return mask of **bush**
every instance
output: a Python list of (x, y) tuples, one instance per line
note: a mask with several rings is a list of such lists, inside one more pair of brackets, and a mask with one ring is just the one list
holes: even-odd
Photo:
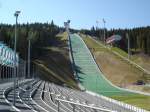
[(137, 80), (136, 84), (139, 85), (145, 85), (145, 82), (142, 80)]

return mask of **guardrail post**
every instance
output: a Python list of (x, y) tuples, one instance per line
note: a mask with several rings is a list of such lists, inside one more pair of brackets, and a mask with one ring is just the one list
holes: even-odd
[(58, 103), (58, 112), (60, 112), (60, 106), (59, 108), (60, 104), (58, 100), (57, 105)]
[(75, 112), (75, 105), (73, 103), (72, 108), (73, 106), (73, 112)]

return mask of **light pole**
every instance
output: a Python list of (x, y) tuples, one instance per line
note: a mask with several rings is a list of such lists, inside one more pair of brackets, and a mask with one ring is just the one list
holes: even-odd
[(22, 78), (26, 78), (26, 61), (24, 61), (24, 77)]
[(31, 45), (30, 38), (28, 38), (28, 74), (27, 78), (31, 77), (30, 76), (30, 47)]
[(104, 18), (103, 20), (104, 26), (104, 44), (106, 39), (106, 35), (105, 32), (106, 34), (105, 30), (105, 26), (106, 22)]
[(18, 22), (17, 24), (18, 17), (20, 13), (20, 11), (16, 11), (14, 14), (14, 15), (16, 18), (15, 32), (15, 37), (14, 50), (14, 56), (15, 54), (14, 61), (14, 96), (13, 105), (15, 105), (16, 99), (16, 79), (17, 73), (16, 75), (17, 71), (17, 67), (16, 60), (17, 62), (16, 57), (16, 45), (17, 41), (16, 43), (17, 39), (17, 26)]
[(98, 27), (99, 21), (97, 19), (96, 24), (96, 29), (98, 32)]

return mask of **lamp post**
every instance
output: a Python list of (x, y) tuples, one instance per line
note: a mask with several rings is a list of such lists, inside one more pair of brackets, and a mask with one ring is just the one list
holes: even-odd
[(103, 20), (104, 26), (104, 44), (106, 39), (106, 35), (105, 32), (106, 34), (105, 30), (105, 26), (106, 22), (104, 18)]
[(28, 38), (28, 74), (27, 78), (30, 78), (30, 47), (31, 45), (30, 38)]
[(15, 32), (15, 37), (14, 50), (15, 57), (14, 58), (14, 96), (13, 105), (15, 105), (16, 99), (16, 78), (17, 74), (15, 73), (17, 73), (17, 69), (16, 66), (17, 68), (16, 59), (16, 45), (17, 41), (16, 43), (17, 39), (17, 26), (18, 22), (17, 24), (18, 17), (20, 13), (20, 11), (16, 11), (14, 14), (14, 15), (16, 18)]
[(24, 77), (22, 78), (26, 78), (26, 61), (24, 61)]

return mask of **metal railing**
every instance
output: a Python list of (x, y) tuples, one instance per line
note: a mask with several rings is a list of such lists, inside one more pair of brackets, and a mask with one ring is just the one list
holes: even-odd
[(121, 107), (125, 107), (123, 108), (134, 112), (150, 112), (146, 110), (140, 108), (126, 103), (119, 101), (113, 99), (102, 95), (100, 95), (90, 91), (87, 91), (85, 92), (89, 94), (100, 98), (113, 104), (115, 104)]
[(9, 81), (13, 81), (14, 79), (15, 78), (16, 78), (17, 79), (15, 80), (19, 80), (26, 77), (26, 69), (25, 71), (26, 67), (25, 69), (26, 64), (24, 60), (20, 59), (18, 66), (16, 69), (17, 69), (16, 72), (16, 77), (15, 77), (14, 77), (14, 71), (15, 67), (7, 65), (4, 65), (0, 64), (0, 83), (8, 82)]
[(72, 105), (73, 108), (72, 111), (75, 112), (76, 108), (76, 106), (84, 107), (95, 110), (97, 111), (97, 110), (105, 112), (117, 112), (112, 110), (102, 108), (89, 105), (78, 103), (70, 101), (57, 98), (54, 99), (57, 101), (58, 107), (58, 112), (60, 112), (60, 104), (58, 103), (63, 102), (68, 103)]

